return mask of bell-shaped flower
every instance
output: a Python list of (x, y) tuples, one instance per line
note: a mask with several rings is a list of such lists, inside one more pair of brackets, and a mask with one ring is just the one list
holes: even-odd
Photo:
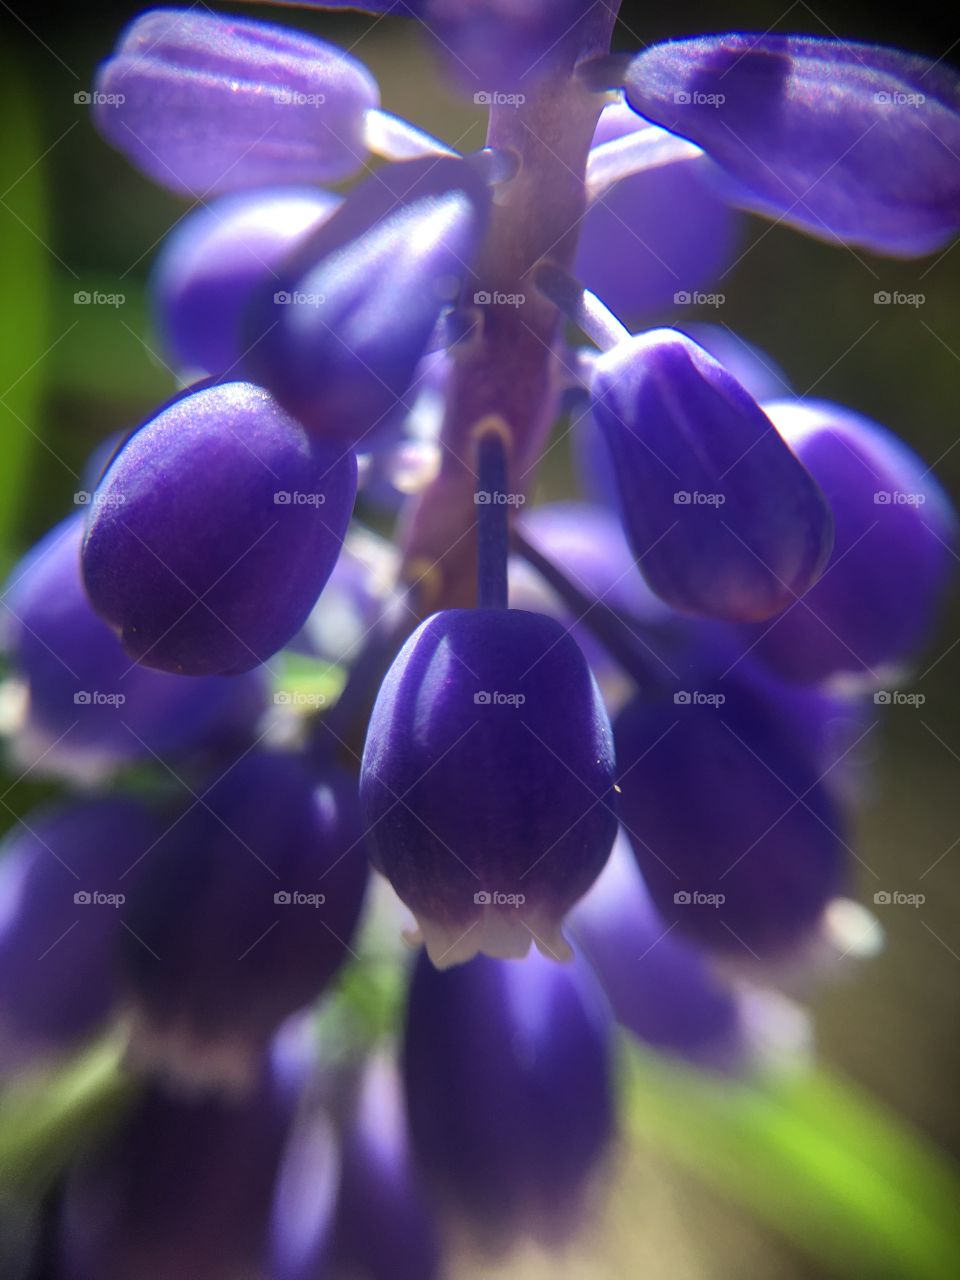
[(594, 880), (608, 855), (615, 835), (612, 746), (608, 720), (590, 669), (572, 637), (553, 618), (517, 610), (450, 610), (428, 618), (406, 642), (383, 682), (370, 720), (361, 773), (361, 802), (374, 861), (415, 916), (431, 959), (444, 968), (481, 953), (503, 957), (524, 956), (532, 944), (558, 959), (570, 954), (561, 932), (562, 917)]

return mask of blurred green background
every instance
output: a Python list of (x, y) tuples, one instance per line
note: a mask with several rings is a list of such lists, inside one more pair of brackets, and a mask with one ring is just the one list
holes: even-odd
[[(140, 420), (175, 384), (157, 352), (145, 298), (145, 278), (160, 241), (187, 206), (149, 183), (99, 140), (75, 95), (91, 87), (93, 67), (111, 49), (120, 26), (144, 6), (125, 3), (36, 8), (19, 1), (6, 10), (2, 53), (3, 141), (0, 182), (0, 544), (4, 566), (70, 508), (84, 461), (99, 440)], [(888, 942), (880, 958), (851, 967), (813, 992), (820, 1056), (830, 1068), (905, 1119), (949, 1157), (960, 1155), (960, 1035), (960, 613), (955, 599), (915, 676), (924, 705), (886, 708), (866, 740), (870, 770), (859, 824), (860, 894), (868, 903), (879, 888), (926, 895), (923, 907), (879, 907)], [(906, 264), (855, 254), (752, 219), (743, 261), (725, 282), (724, 322), (772, 354), (800, 392), (844, 402), (888, 425), (920, 452), (955, 498), (960, 492), (960, 249)], [(558, 1261), (532, 1256), (482, 1266), (485, 1277), (800, 1277), (829, 1274), (745, 1206), (664, 1153), (672, 1144), (639, 1125), (636, 1141), (625, 1145), (612, 1203), (580, 1252)], [(625, 3), (617, 43), (630, 49), (670, 35), (730, 29), (801, 31), (894, 43), (951, 63), (960, 52), (960, 17), (916, 4), (891, 11), (851, 4), (681, 3), (665, 6)], [(352, 48), (380, 79), (385, 106), (469, 149), (483, 144), (482, 114), (444, 90), (431, 56), (408, 23), (258, 6), (221, 6), (307, 28)], [(10, 779), (0, 826), (37, 799), (42, 788)], [(882, 289), (924, 294), (924, 306), (877, 308), (872, 295)], [(116, 308), (75, 305), (74, 293), (92, 289), (125, 296)], [(838, 1273), (863, 1276), (904, 1274), (893, 1266), (843, 1261)], [(569, 481), (559, 464), (545, 480), (556, 496)], [(696, 1139), (697, 1111), (688, 1119)]]

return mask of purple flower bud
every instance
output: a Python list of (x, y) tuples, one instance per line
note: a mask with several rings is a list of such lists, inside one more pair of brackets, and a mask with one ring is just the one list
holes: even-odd
[(731, 374), (685, 335), (664, 328), (625, 340), (597, 359), (592, 386), (593, 411), (614, 463), (625, 530), (643, 574), (656, 593), (678, 610), (729, 620), (757, 620), (773, 616), (812, 585), (824, 567), (832, 545), (832, 518), (822, 493), (757, 404)]
[(835, 514), (836, 538), (833, 555), (819, 583), (770, 624), (745, 629), (744, 640), (751, 653), (791, 680), (814, 681), (842, 673), (855, 673), (876, 683), (884, 671), (911, 661), (925, 642), (952, 567), (957, 522), (947, 496), (919, 457), (883, 427), (849, 410), (829, 403), (781, 401), (764, 407), (785, 439), (825, 492)]
[(726, 34), (656, 44), (637, 56), (626, 75), (626, 92), (631, 105), (646, 118), (701, 145), (731, 177), (731, 197), (745, 207), (789, 223), (816, 237), (861, 245), (876, 252), (907, 257), (932, 252), (960, 230), (960, 88), (955, 74), (942, 65), (893, 49), (838, 40), (767, 34)]
[(9, 1070), (53, 1054), (68, 1051), (101, 1029), (118, 1007), (117, 956), (128, 914), (127, 901), (135, 879), (130, 874), (156, 839), (155, 823), (136, 802), (118, 799), (96, 799), (64, 805), (29, 815), (5, 837), (0, 873), (0, 1069)]
[(797, 1057), (806, 1039), (805, 1018), (789, 1004), (770, 995), (740, 989), (718, 976), (701, 950), (664, 923), (653, 904), (625, 838), (620, 837), (599, 880), (571, 914), (571, 929), (575, 942), (599, 978), (617, 1021), (634, 1035), (661, 1053), (677, 1056), (705, 1069), (737, 1073), (751, 1070), (771, 1055)]
[(338, 197), (316, 189), (296, 187), (227, 195), (187, 215), (167, 238), (152, 274), (152, 289), (157, 323), (167, 349), (180, 370), (221, 375), (234, 372), (247, 351), (241, 333), (246, 308), (263, 285), (277, 281), (279, 265), (298, 242), (332, 214), (340, 202)]
[(404, 1049), (404, 1073), (414, 1149), (438, 1194), (479, 1229), (488, 1247), (525, 1231), (549, 1240), (569, 1237), (581, 1222), (585, 1190), (612, 1133), (613, 1105), (608, 1014), (587, 973), (578, 966), (559, 966), (535, 954), (520, 963), (478, 957), (466, 965), (441, 973), (422, 955), (415, 968), (409, 998)]
[(83, 1156), (69, 1176), (62, 1208), (60, 1246), (63, 1274), (75, 1280), (170, 1280), (183, 1276), (220, 1280), (261, 1275), (267, 1248), (273, 1188), (306, 1081), (309, 1064), (305, 1043), (290, 1044), (290, 1034), (284, 1028), (251, 1096), (238, 1105), (222, 1099), (171, 1098), (155, 1087), (148, 1088), (110, 1136)]
[[(742, 218), (719, 194), (709, 176), (714, 167), (708, 158), (702, 155), (631, 174), (597, 197), (583, 220), (574, 271), (578, 278), (622, 318), (649, 314), (696, 301), (694, 295), (710, 286), (732, 259)], [(603, 110), (593, 141), (594, 147), (634, 133), (663, 134), (659, 129), (640, 120), (626, 104), (616, 102)]]
[(284, 27), (189, 9), (154, 9), (138, 17), (127, 28), (113, 57), (103, 64), (98, 75), (95, 120), (102, 135), (151, 178), (174, 191), (196, 197), (216, 191), (344, 178), (362, 165), (365, 156), (364, 116), (379, 103), (377, 85), (363, 66), (340, 49)]
[(490, 200), (488, 189), (471, 165), (453, 158), (431, 158), (388, 166), (351, 193), (337, 213), (299, 248), (254, 308), (248, 322), (248, 341), (253, 344), (245, 364), (253, 378), (271, 390), (281, 404), (318, 436), (355, 446), (385, 421), (407, 392), (442, 310), (456, 298), (485, 228)]
[(783, 722), (776, 704), (728, 678), (721, 693), (701, 689), (648, 699), (639, 696), (620, 713), (615, 726), (622, 820), (653, 901), (666, 926), (705, 945), (745, 961), (785, 954), (815, 930), (826, 904), (846, 887), (844, 820), (821, 776), (822, 770), (808, 741), (797, 739), (791, 721)]
[(343, 1142), (341, 1181), (337, 1207), (336, 1252), (345, 1272), (370, 1280), (436, 1280), (441, 1268), (438, 1230), (415, 1168), (410, 1144), (402, 1083), (394, 1062), (380, 1056), (367, 1063), (360, 1085), (356, 1105)]
[[(286, 1148), (275, 1188), (270, 1227), (270, 1280), (315, 1280), (328, 1274), (327, 1268), (333, 1247), (340, 1167), (339, 1151), (332, 1123), (318, 1106), (312, 1104), (301, 1108)], [(368, 1219), (367, 1227), (370, 1231), (373, 1225)]]
[(354, 503), (357, 469), (353, 457), (313, 439), (283, 412), (267, 392), (248, 383), (212, 385), (175, 400), (131, 437), (112, 463), (96, 491), (82, 558), (84, 580), (95, 610), (117, 630), (127, 654), (146, 665), (181, 674), (230, 674), (248, 670), (280, 649), (303, 624), (335, 564)]
[(592, 883), (607, 858), (617, 828), (612, 806), (614, 768), (609, 726), (594, 679), (576, 643), (555, 620), (522, 610), (450, 610), (428, 618), (406, 642), (382, 684), (369, 725), (361, 775), (361, 803), (375, 861), (415, 916), (432, 962), (442, 967), (468, 960), (479, 952), (502, 957), (524, 956), (532, 943), (558, 959), (570, 954), (559, 928), (564, 914)]
[(141, 887), (131, 905), (131, 926), (139, 943), (126, 946), (127, 978), (137, 1020), (133, 1055), (183, 1078), (242, 1087), (253, 1077), (262, 1047), (282, 1020), (318, 997), (349, 953), (366, 883), (367, 867), (361, 844), (354, 779), (332, 771), (317, 782), (300, 758), (256, 752), (243, 758), (203, 793), (149, 854)]
[(13, 570), (4, 595), (6, 647), (15, 677), (26, 688), (25, 718), (12, 739), (18, 758), (37, 765), (41, 772), (57, 772), (89, 781), (127, 762), (187, 750), (209, 737), (252, 726), (264, 705), (264, 679), (259, 671), (239, 677), (204, 677), (189, 681), (133, 664), (113, 632), (95, 613), (84, 589), (80, 572), (80, 549), (84, 531), (84, 515), (76, 514), (52, 529)]

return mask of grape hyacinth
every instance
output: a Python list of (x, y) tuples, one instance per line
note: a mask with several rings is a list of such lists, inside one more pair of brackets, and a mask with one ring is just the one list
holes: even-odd
[[(776, 987), (826, 949), (854, 949), (837, 931), (838, 903), (857, 896), (854, 823), (866, 702), (919, 658), (948, 581), (956, 516), (924, 462), (858, 409), (796, 395), (775, 363), (722, 325), (651, 323), (729, 271), (750, 212), (825, 241), (902, 259), (933, 253), (960, 231), (960, 84), (944, 63), (836, 38), (729, 33), (662, 42), (630, 56), (610, 53), (618, 5), (576, 0), (389, 0), (357, 6), (302, 0), (306, 10), (354, 8), (419, 26), (452, 90), (489, 111), (485, 146), (466, 152), (382, 108), (377, 82), (355, 54), (287, 26), (201, 9), (154, 8), (131, 22), (98, 74), (94, 125), (139, 172), (193, 205), (159, 249), (150, 280), (154, 327), (181, 384), (117, 444), (84, 501), (14, 567), (3, 595), (4, 721), (13, 757), (67, 793), (20, 819), (0, 862), (0, 1072), (19, 1075), (109, 1034), (132, 1095), (108, 1131), (86, 1138), (57, 1191), (55, 1276), (80, 1280), (435, 1278), (452, 1273), (451, 1236), (466, 1223), (484, 1247), (569, 1239), (612, 1177), (620, 1043), (724, 1079), (772, 1071), (809, 1053), (808, 1016)], [(569, 411), (580, 499), (533, 502)]]

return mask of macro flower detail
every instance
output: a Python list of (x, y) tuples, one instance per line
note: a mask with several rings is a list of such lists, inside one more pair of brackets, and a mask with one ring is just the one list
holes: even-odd
[(194, 675), (243, 673), (269, 658), (299, 630), (334, 567), (353, 506), (357, 482), (354, 457), (315, 441), (260, 388), (240, 382), (209, 386), (180, 397), (135, 433), (117, 454), (98, 486), (82, 553), (84, 581), (96, 611), (116, 629), (130, 657), (158, 669)]
[(833, 539), (832, 516), (821, 491), (754, 400), (720, 364), (684, 335), (672, 330), (656, 330), (616, 345), (596, 361), (591, 388), (593, 412), (613, 459), (625, 530), (642, 572), (658, 595), (679, 610), (729, 620), (759, 620), (776, 614), (815, 582), (829, 557)]
[(563, 915), (592, 882), (608, 856), (617, 827), (613, 807), (613, 759), (609, 725), (596, 685), (580, 650), (560, 625), (541, 615), (518, 610), (475, 609), (443, 612), (425, 621), (403, 647), (380, 689), (368, 732), (359, 786), (373, 859), (414, 913), (429, 956), (439, 967), (460, 963), (479, 953), (504, 957), (526, 955), (532, 944), (554, 958), (570, 955), (560, 930)]
[(96, 121), (103, 135), (150, 177), (175, 191), (195, 198), (217, 192), (283, 183), (318, 182), (341, 178), (361, 167), (365, 156), (364, 113), (378, 105), (377, 85), (362, 65), (338, 48), (278, 26), (203, 11), (160, 8), (146, 12), (128, 27), (113, 57), (102, 66), (97, 83)]
[(925, 59), (877, 45), (770, 33), (706, 36), (655, 45), (637, 56), (626, 74), (626, 98), (641, 115), (699, 144), (732, 178), (731, 194), (735, 203), (789, 223), (814, 236), (851, 243), (881, 253), (907, 257), (931, 253), (960, 231), (960, 83), (954, 73)]
[[(275, 24), (198, 7), (149, 9), (119, 33), (84, 11), (76, 50), (50, 38), (40, 10), (12, 30), (71, 90), (41, 101), (14, 56), (1, 83), (10, 135), (0, 199), (8, 324), (0, 351), (0, 658), (0, 1273), (11, 1280), (467, 1280), (490, 1275), (778, 1274), (804, 1248), (813, 1275), (955, 1276), (957, 1176), (921, 1132), (867, 1098), (871, 1071), (938, 1018), (888, 1023), (899, 996), (888, 965), (809, 1008), (811, 990), (889, 947), (912, 1005), (926, 1014), (955, 961), (947, 892), (958, 842), (947, 798), (956, 761), (947, 675), (960, 641), (931, 645), (960, 545), (949, 489), (954, 348), (943, 324), (960, 222), (960, 85), (948, 59), (808, 35), (735, 33), (662, 40), (664, 13), (602, 0), (306, 0), (277, 3)], [(694, 1174), (736, 1208), (702, 1250)], [(32, 148), (33, 107), (40, 120), (88, 107), (97, 134), (69, 122)], [(45, 217), (47, 171), (53, 193), (87, 184), (68, 216)], [(929, 1131), (925, 1097), (899, 1090)]]

